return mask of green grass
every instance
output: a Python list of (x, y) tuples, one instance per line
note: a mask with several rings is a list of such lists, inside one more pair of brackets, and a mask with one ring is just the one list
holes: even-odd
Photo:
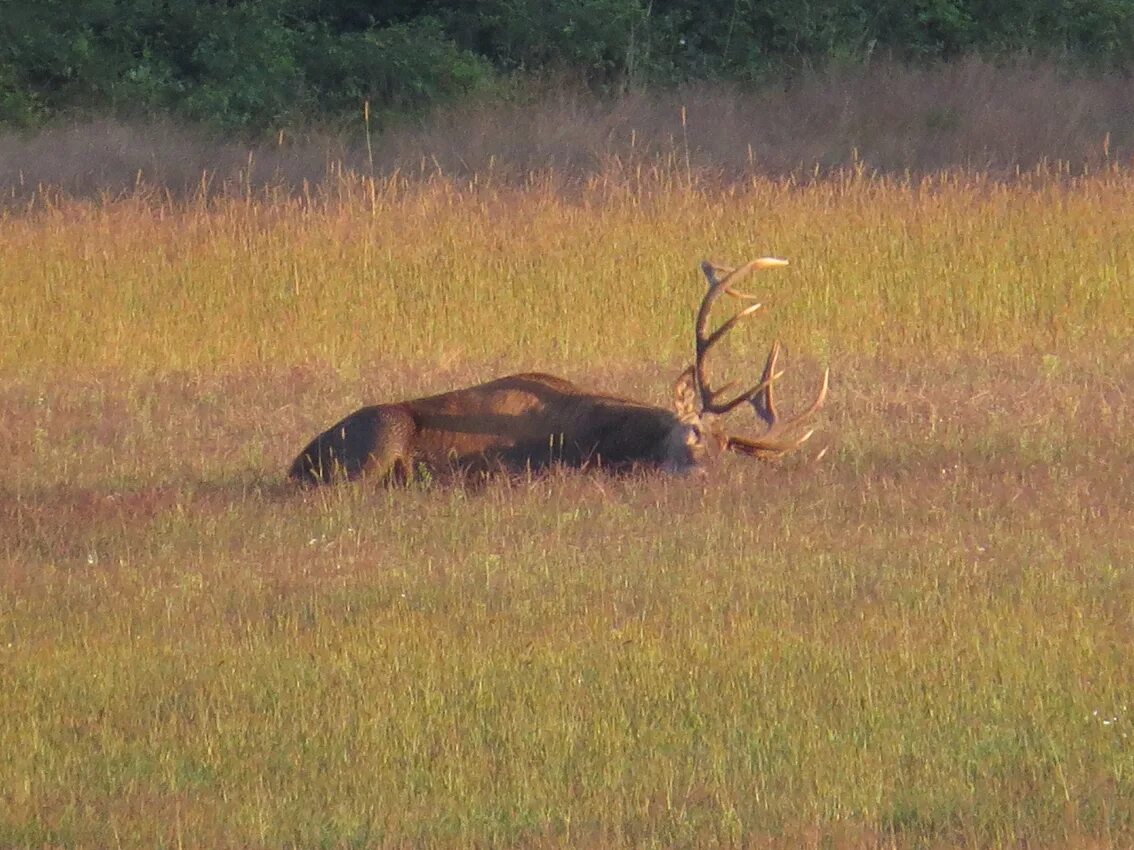
[[(0, 509), (0, 847), (1124, 847), (1134, 843), (1134, 420), (1131, 415), (1129, 176), (1118, 172), (1081, 182), (996, 185), (975, 178), (915, 187), (857, 179), (799, 187), (765, 184), (727, 195), (706, 188), (598, 186), (587, 196), (393, 185), (308, 206), (263, 202), (167, 209), (139, 199), (56, 208), (0, 221), (0, 438), (10, 458)], [(314, 432), (358, 403), (453, 386), (509, 370), (547, 368), (660, 403), (688, 351), (690, 313), (701, 291), (694, 264), (704, 253), (725, 260), (777, 252), (794, 266), (756, 279), (775, 308), (732, 362), (754, 368), (772, 330), (791, 345), (789, 397), (801, 401), (824, 361), (833, 369), (832, 397), (817, 441), (832, 448), (819, 465), (804, 454), (775, 467), (734, 459), (707, 481), (569, 474), (496, 483), (479, 490), (351, 486), (301, 494), (283, 484), (284, 466)]]

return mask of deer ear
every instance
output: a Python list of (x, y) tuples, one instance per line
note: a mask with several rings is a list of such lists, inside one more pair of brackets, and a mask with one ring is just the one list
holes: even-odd
[(694, 379), (694, 368), (691, 366), (684, 370), (675, 382), (673, 389), (674, 397), (673, 401), (676, 414), (681, 420), (690, 419), (698, 416), (697, 394)]

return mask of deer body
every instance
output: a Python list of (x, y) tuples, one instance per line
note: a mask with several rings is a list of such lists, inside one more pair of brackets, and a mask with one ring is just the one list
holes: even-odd
[(584, 389), (564, 379), (538, 372), (507, 376), (482, 384), (429, 397), (361, 408), (316, 437), (295, 460), (289, 474), (292, 479), (308, 483), (330, 482), (337, 476), (354, 478), (364, 474), (396, 482), (405, 480), (416, 467), (441, 476), (540, 470), (557, 463), (573, 467), (598, 466), (615, 470), (647, 465), (680, 472), (697, 466), (698, 454), (692, 423), (682, 421), (675, 411)]
[[(710, 333), (707, 329), (710, 308), (723, 293), (739, 299), (751, 298), (730, 288), (735, 281), (754, 269), (785, 265), (785, 261), (764, 257), (717, 278), (718, 269), (705, 262), (701, 267), (710, 283), (695, 321), (695, 361), (675, 382), (673, 410), (584, 389), (564, 379), (541, 373), (522, 373), (438, 395), (360, 408), (315, 437), (290, 466), (289, 478), (308, 485), (367, 476), (388, 483), (405, 483), (419, 468), (441, 477), (541, 470), (555, 463), (578, 468), (596, 466), (615, 471), (644, 467), (679, 473), (701, 468), (725, 449), (756, 458), (778, 456), (799, 447), (812, 433), (788, 436), (822, 406), (827, 390), (827, 376), (811, 407), (789, 420), (779, 420), (773, 395), (779, 344), (774, 342), (758, 384), (724, 404), (707, 383), (706, 354), (737, 322), (761, 310), (759, 303), (745, 308)], [(767, 428), (757, 439), (726, 433), (719, 417), (747, 402)]]

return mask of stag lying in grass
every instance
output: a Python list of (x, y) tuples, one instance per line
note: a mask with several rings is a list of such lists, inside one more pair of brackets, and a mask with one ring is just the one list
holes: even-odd
[[(578, 468), (597, 467), (614, 471), (651, 467), (673, 472), (696, 471), (727, 451), (758, 458), (778, 457), (799, 447), (813, 432), (803, 427), (823, 405), (829, 385), (827, 372), (811, 405), (792, 418), (780, 419), (774, 399), (774, 385), (783, 373), (776, 370), (780, 345), (773, 343), (758, 383), (725, 403), (721, 401), (722, 391), (708, 387), (705, 356), (728, 331), (763, 308), (759, 303), (750, 304), (713, 331), (708, 330), (710, 309), (721, 295), (754, 300), (732, 286), (753, 270), (786, 265), (784, 260), (763, 257), (734, 270), (719, 269), (706, 262), (701, 265), (709, 283), (695, 320), (695, 362), (681, 374), (674, 387), (674, 410), (587, 390), (563, 379), (540, 373), (517, 374), (435, 396), (360, 408), (319, 435), (295, 458), (288, 477), (309, 485), (367, 476), (387, 483), (405, 483), (419, 470), (434, 478), (538, 470), (557, 464)], [(725, 432), (722, 417), (746, 402), (766, 427), (757, 437)]]

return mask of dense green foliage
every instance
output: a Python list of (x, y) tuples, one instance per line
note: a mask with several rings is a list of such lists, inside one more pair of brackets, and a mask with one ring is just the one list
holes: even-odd
[(219, 0), (0, 0), (0, 122), (32, 124), (65, 110), (175, 115), (228, 128), (264, 129), (356, 114), (367, 99), (379, 110), (411, 111), (480, 89), (512, 73), (566, 73), (598, 88), (702, 78), (748, 80), (777, 69), (838, 62), (862, 62), (879, 51), (912, 60), (946, 58), (967, 52), (1053, 54), (1120, 66), (1134, 58), (1134, 0), (872, 0), (559, 0), (489, 0), (473, 3), (462, 0), (267, 0), (255, 3)]

